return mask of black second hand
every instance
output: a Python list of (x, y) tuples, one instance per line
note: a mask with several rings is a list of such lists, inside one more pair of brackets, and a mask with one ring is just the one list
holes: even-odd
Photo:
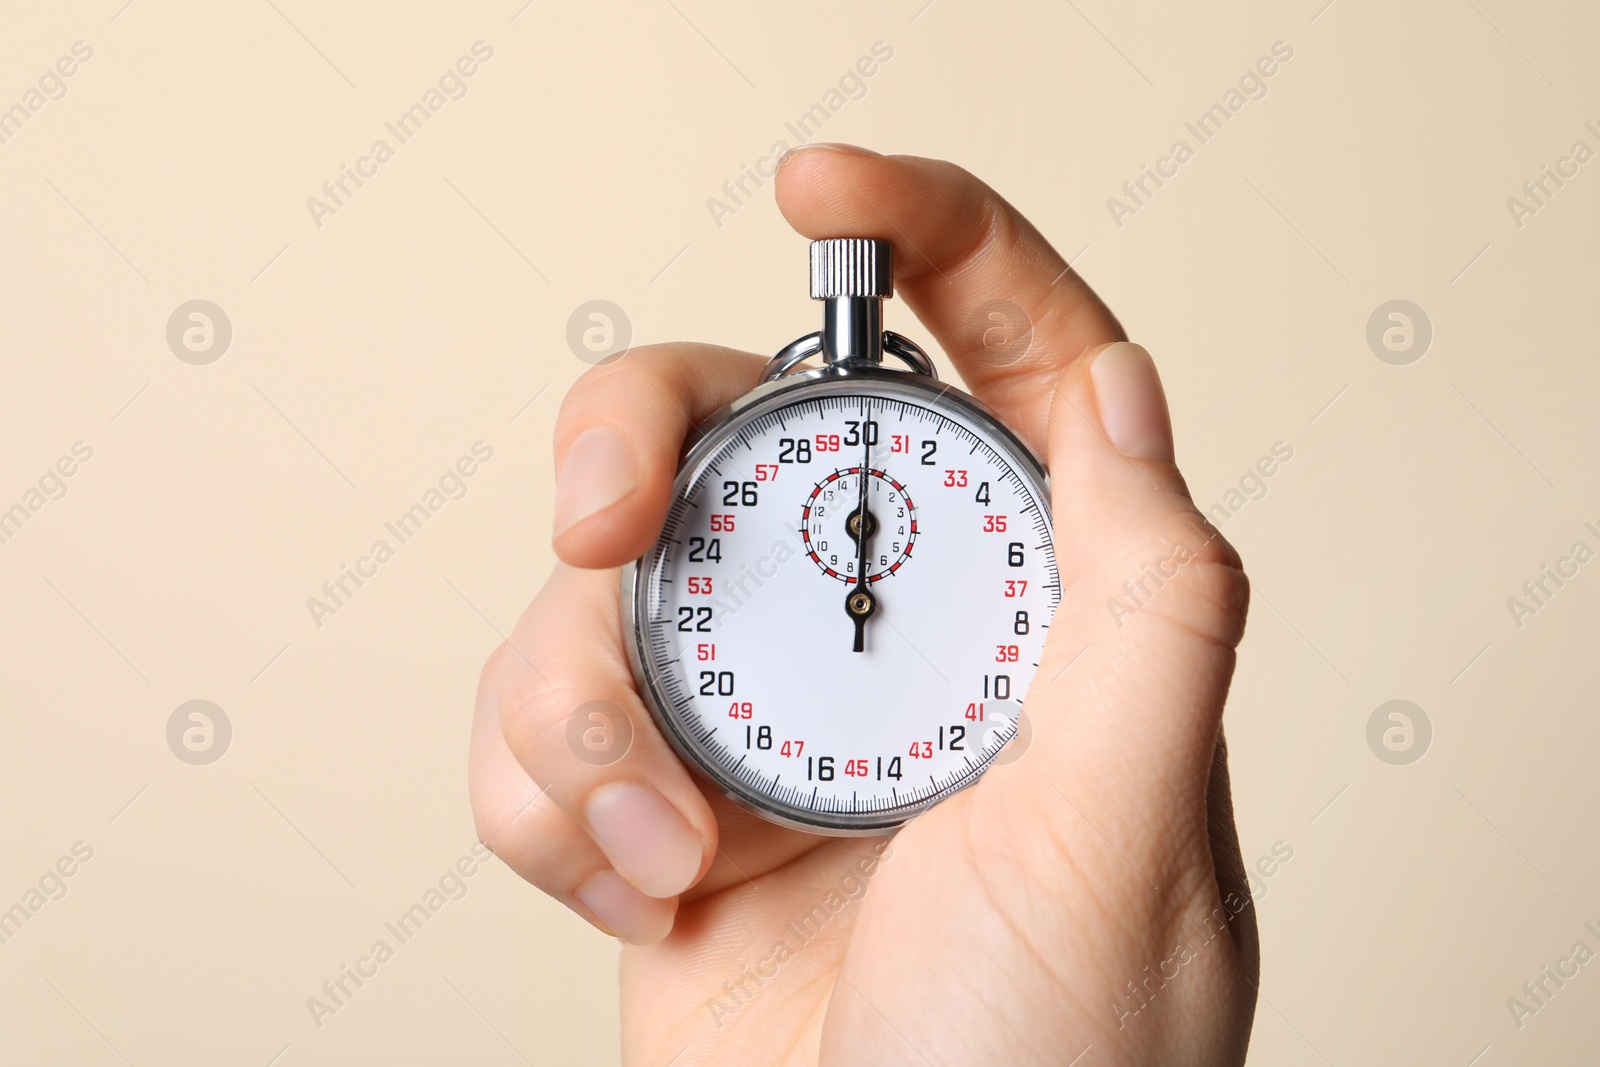
[(870, 455), (870, 437), (871, 419), (865, 419), (863, 430), (863, 459), (859, 472), (861, 481), (856, 515), (857, 569), (855, 586), (847, 591), (846, 609), (854, 624), (853, 652), (864, 652), (865, 621), (876, 611), (875, 595), (867, 588), (868, 514)]

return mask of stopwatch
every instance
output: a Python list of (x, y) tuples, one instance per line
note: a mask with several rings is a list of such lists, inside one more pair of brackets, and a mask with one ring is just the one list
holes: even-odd
[(931, 358), (911, 340), (882, 328), (884, 299), (893, 295), (890, 244), (851, 237), (810, 244), (811, 296), (824, 302), (824, 328), (794, 341), (769, 362), (757, 387), (705, 420), (683, 455), (662, 532), (650, 551), (623, 570), (624, 635), (639, 691), (676, 754), (739, 805), (783, 826), (836, 835), (885, 833), (977, 780), (1018, 734), (1022, 710), (1061, 591), (1052, 533), (1046, 470), (1028, 446), (977, 400), (938, 380)]

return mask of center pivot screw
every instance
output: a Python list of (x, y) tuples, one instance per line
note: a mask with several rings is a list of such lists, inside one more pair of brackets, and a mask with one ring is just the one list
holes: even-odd
[[(858, 539), (862, 534), (862, 514), (859, 510), (851, 513), (846, 527), (852, 539)], [(866, 536), (871, 537), (877, 531), (877, 521), (870, 511), (865, 514), (866, 524)]]

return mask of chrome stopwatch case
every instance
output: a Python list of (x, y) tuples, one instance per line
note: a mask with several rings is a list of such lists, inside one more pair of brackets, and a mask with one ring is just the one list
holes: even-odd
[[(811, 295), (825, 302), (825, 329), (795, 341), (773, 359), (758, 386), (707, 420), (682, 460), (663, 530), (653, 548), (623, 572), (625, 637), (640, 692), (676, 753), (735, 802), (778, 824), (823, 834), (883, 833), (977, 780), (1013, 738), (1060, 593), (1045, 469), (1028, 447), (979, 402), (938, 380), (928, 355), (904, 337), (882, 329), (882, 300), (892, 294), (890, 247), (885, 241), (840, 238), (811, 245)], [(886, 352), (906, 368), (884, 366)], [(800, 369), (814, 355), (823, 365)]]

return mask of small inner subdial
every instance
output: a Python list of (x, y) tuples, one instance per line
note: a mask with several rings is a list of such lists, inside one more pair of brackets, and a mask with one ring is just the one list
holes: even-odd
[[(862, 467), (839, 468), (814, 486), (803, 507), (801, 531), (807, 554), (825, 574), (851, 585), (857, 582), (858, 539), (863, 535), (860, 502)], [(918, 531), (916, 510), (904, 486), (884, 470), (868, 468), (866, 474), (868, 483), (864, 534), (868, 539), (865, 570), (868, 583), (873, 583), (893, 574), (909, 559)]]

